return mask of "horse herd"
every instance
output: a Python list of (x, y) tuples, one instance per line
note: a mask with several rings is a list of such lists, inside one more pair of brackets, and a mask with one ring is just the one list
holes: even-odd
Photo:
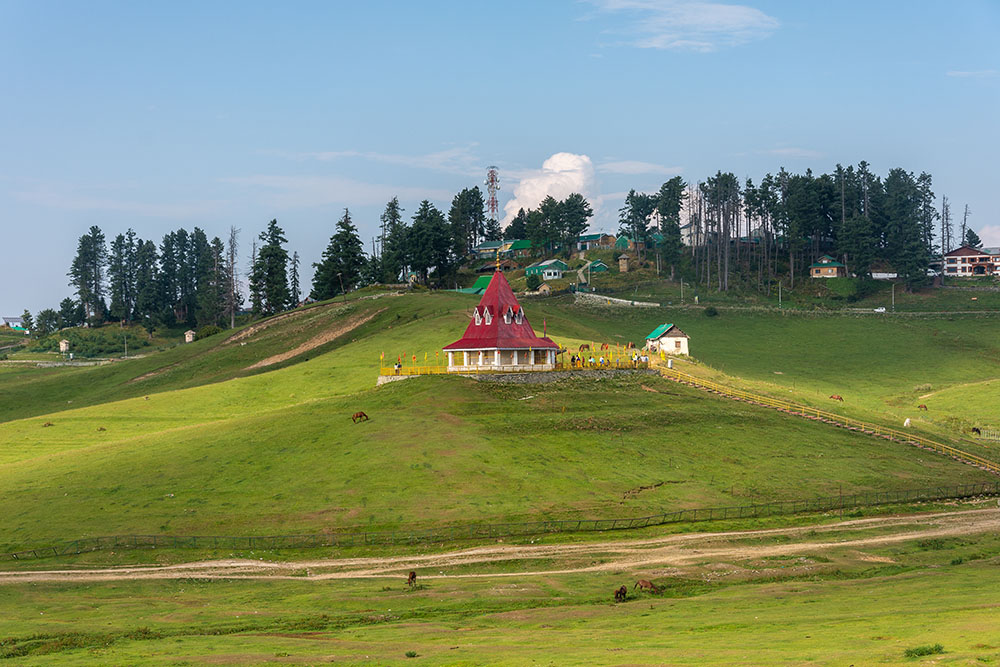
[[(662, 589), (649, 580), (639, 579), (634, 585), (633, 590), (638, 589), (656, 594), (662, 593)], [(628, 590), (625, 584), (615, 590), (613, 596), (616, 603), (626, 601), (628, 596)], [(410, 571), (407, 576), (407, 584), (411, 589), (416, 585), (417, 575), (415, 571)]]
[[(842, 396), (838, 394), (832, 394), (829, 398), (836, 401), (843, 402), (844, 400)], [(928, 411), (928, 408), (926, 404), (919, 404), (917, 407), (918, 410), (924, 411)]]

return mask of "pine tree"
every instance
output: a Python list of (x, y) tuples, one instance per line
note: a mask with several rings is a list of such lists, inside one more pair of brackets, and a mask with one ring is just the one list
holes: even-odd
[(578, 238), (589, 227), (589, 220), (593, 215), (593, 210), (588, 201), (579, 193), (572, 193), (560, 203), (560, 234), (562, 246), (570, 253), (575, 248)]
[(59, 320), (59, 327), (63, 328), (80, 326), (85, 320), (85, 315), (82, 304), (68, 297), (60, 301)]
[(107, 262), (107, 252), (104, 233), (96, 226), (92, 226), (87, 234), (79, 238), (77, 253), (72, 263), (69, 274), (70, 286), (74, 287), (79, 300), (83, 306), (86, 318), (95, 323), (104, 321), (106, 308), (104, 299), (105, 291), (104, 269)]
[(420, 204), (407, 235), (407, 246), (411, 267), (421, 278), (424, 283), (429, 283), (431, 270), (435, 270), (439, 283), (449, 276), (453, 267), (452, 256), (453, 244), (448, 226), (443, 214), (425, 199)]
[(155, 244), (152, 240), (144, 241), (138, 240), (136, 254), (135, 287), (136, 296), (135, 307), (135, 317), (151, 332), (159, 322), (162, 311), (157, 271), (157, 249)]
[(485, 213), (485, 203), (481, 192), (477, 186), (470, 189), (466, 187), (454, 197), (448, 215), (448, 221), (451, 228), (451, 234), (454, 241), (454, 256), (461, 258), (471, 253), (484, 233)]
[(259, 291), (259, 314), (267, 316), (279, 312), (287, 307), (290, 300), (290, 293), (288, 285), (287, 267), (289, 258), (284, 246), (287, 242), (283, 230), (277, 225), (277, 219), (269, 222), (266, 230), (259, 235), (260, 244), (252, 270), (252, 281)]
[(235, 326), (235, 316), (242, 302), (242, 296), (239, 291), (238, 269), (237, 265), (238, 249), (238, 238), (240, 230), (231, 225), (229, 232), (229, 236), (226, 249), (227, 255), (226, 267), (228, 288), (225, 303), (225, 312), (228, 317), (230, 329)]
[(367, 261), (363, 251), (363, 245), (350, 216), (349, 210), (345, 208), (343, 217), (336, 223), (336, 230), (322, 256), (322, 261), (314, 264), (315, 271), (311, 293), (311, 297), (317, 300), (331, 299), (344, 291), (350, 291), (361, 282)]
[(528, 239), (527, 229), (528, 215), (524, 208), (520, 208), (518, 212), (504, 231), (503, 236), (509, 240), (513, 240)]
[(686, 194), (687, 185), (680, 176), (675, 176), (661, 185), (656, 197), (655, 207), (660, 219), (660, 233), (663, 237), (663, 241), (660, 246), (665, 262), (670, 265), (671, 280), (675, 278), (676, 267), (680, 260), (683, 247), (680, 230), (680, 214)]
[(982, 242), (980, 238), (976, 232), (971, 228), (966, 228), (966, 235), (964, 240), (964, 244), (971, 247), (975, 248), (979, 248), (982, 246)]
[(59, 314), (51, 308), (40, 310), (35, 319), (35, 328), (34, 332), (36, 336), (44, 336), (58, 330), (60, 319)]
[(381, 259), (381, 280), (385, 282), (396, 283), (401, 280), (402, 274), (408, 265), (406, 236), (407, 232), (407, 227), (402, 217), (403, 210), (400, 206), (397, 198), (393, 197), (387, 204), (380, 218), (384, 232)]
[(170, 232), (164, 236), (160, 245), (160, 269), (158, 276), (159, 295), (157, 301), (158, 312), (156, 319), (168, 327), (174, 325), (176, 321), (176, 315), (175, 306), (178, 300), (178, 269), (180, 262), (180, 258), (177, 248), (177, 236), (175, 232)]
[(291, 265), (290, 290), (290, 307), (295, 307), (299, 304), (301, 294), (299, 272), (300, 260), (297, 251), (292, 254)]
[(131, 228), (126, 233), (117, 235), (111, 244), (108, 265), (108, 275), (111, 298), (109, 308), (109, 313), (112, 319), (127, 323), (131, 322), (135, 306), (136, 290), (136, 234)]
[(498, 241), (502, 240), (503, 234), (499, 221), (495, 220), (491, 218), (486, 220), (484, 227), (483, 241)]

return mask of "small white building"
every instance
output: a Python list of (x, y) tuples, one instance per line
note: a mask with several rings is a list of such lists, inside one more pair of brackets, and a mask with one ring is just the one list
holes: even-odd
[(672, 323), (667, 323), (661, 325), (646, 337), (645, 349), (655, 353), (662, 352), (669, 355), (689, 355), (689, 336), (682, 331)]
[(196, 334), (196, 332), (192, 330), (189, 330), (184, 332), (185, 339), (185, 343), (190, 343), (194, 341)]

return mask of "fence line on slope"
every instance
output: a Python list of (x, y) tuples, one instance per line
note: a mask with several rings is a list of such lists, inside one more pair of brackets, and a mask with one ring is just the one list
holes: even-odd
[(257, 536), (206, 536), (122, 535), (77, 539), (35, 548), (0, 554), (1, 561), (23, 561), (113, 549), (146, 548), (189, 548), (246, 550), (259, 549), (268, 550), (435, 543), (467, 540), (505, 538), (553, 533), (596, 532), (631, 529), (675, 523), (754, 518), (841, 510), (910, 502), (951, 500), (982, 496), (1000, 496), (1000, 481), (891, 491), (877, 491), (804, 499), (781, 500), (745, 505), (683, 509), (638, 517), (547, 520), (526, 522), (474, 523), (431, 528), (315, 534)]
[(924, 448), (949, 456), (958, 461), (978, 467), (991, 473), (1000, 475), (1000, 463), (979, 456), (928, 438), (904, 431), (843, 416), (823, 410), (737, 389), (709, 380), (690, 375), (676, 369), (659, 366), (660, 373), (665, 377), (739, 400), (774, 408), (797, 415), (872, 435)]

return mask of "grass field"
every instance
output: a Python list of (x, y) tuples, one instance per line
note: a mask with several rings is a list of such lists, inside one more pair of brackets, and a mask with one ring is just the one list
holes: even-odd
[[(42, 369), (27, 365), (0, 367), (0, 552), (86, 536), (129, 533), (254, 535), (548, 518), (636, 516), (668, 510), (994, 480), (978, 469), (920, 450), (716, 397), (654, 376), (577, 379), (541, 385), (500, 385), (453, 377), (422, 377), (373, 389), (380, 358), (434, 363), (436, 351), (460, 334), (478, 297), (438, 292), (322, 304), (240, 330), (99, 367)], [(431, 580), (411, 593), (396, 578), (310, 581), (305, 571), (267, 582), (193, 578), (174, 581), (0, 584), (0, 654), (15, 664), (54, 660), (64, 664), (248, 664), (331, 661), (349, 664), (489, 664), (828, 663), (915, 662), (904, 651), (941, 643), (947, 662), (977, 664), (1000, 659), (1000, 639), (977, 629), (997, 625), (996, 607), (981, 597), (995, 583), (1000, 544), (994, 537), (947, 541), (918, 540), (879, 549), (836, 547), (799, 569), (782, 560), (713, 564), (710, 555), (694, 570), (669, 575), (668, 595), (609, 605), (610, 589), (646, 571), (523, 575), (526, 571), (585, 565), (556, 560), (457, 566), (445, 573), (483, 575)], [(524, 302), (531, 321), (572, 350), (582, 343), (641, 341), (656, 325), (670, 320), (690, 334), (694, 360), (678, 362), (685, 370), (771, 395), (894, 426), (912, 416), (917, 430), (993, 457), (992, 448), (965, 439), (970, 425), (997, 422), (999, 341), (993, 316), (892, 317), (792, 314), (721, 309), (716, 318), (688, 308), (625, 310), (575, 306), (570, 296)], [(196, 554), (181, 551), (96, 554), (59, 560), (59, 567), (126, 562), (177, 562)], [(353, 425), (350, 414), (366, 411), (373, 420)]]
[[(426, 575), (412, 591), (400, 577), (318, 580), (305, 568), (295, 577), (243, 581), (190, 578), (162, 581), (8, 584), (0, 587), (0, 655), (17, 665), (56, 661), (60, 664), (269, 664), (333, 662), (352, 665), (399, 664), (417, 664), (778, 664), (913, 664), (906, 651), (941, 645), (941, 652), (927, 658), (954, 664), (987, 664), (1000, 659), (1000, 608), (984, 591), (1000, 584), (997, 568), (1000, 540), (991, 534), (959, 538), (915, 539), (864, 549), (805, 543), (801, 555), (721, 559), (708, 556), (668, 575), (638, 569), (665, 588), (661, 596), (631, 591), (634, 572), (557, 572), (581, 564), (572, 558), (481, 566), (450, 566)], [(623, 582), (629, 584), (629, 602), (612, 604), (610, 592)], [(554, 570), (551, 574), (522, 574), (533, 567)], [(753, 540), (749, 546), (764, 547), (770, 542)]]

